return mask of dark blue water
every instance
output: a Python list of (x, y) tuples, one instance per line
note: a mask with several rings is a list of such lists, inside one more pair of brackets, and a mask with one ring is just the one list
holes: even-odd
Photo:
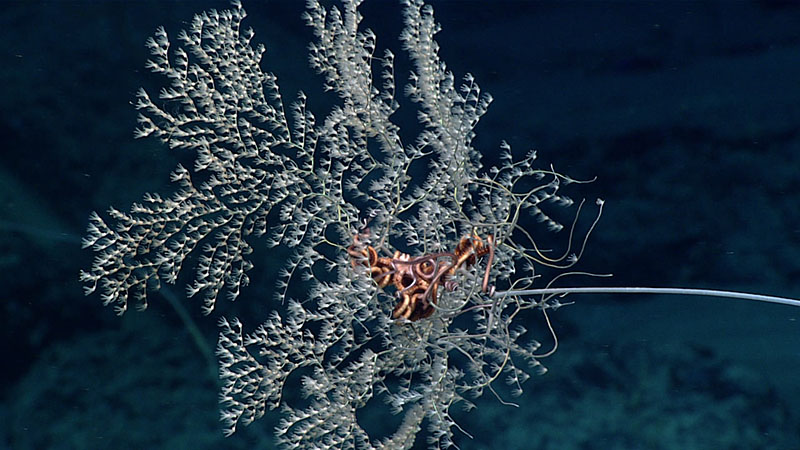
[[(748, 2), (566, 2), (435, 2), (442, 56), (458, 77), (469, 71), (496, 100), (478, 127), (475, 147), (490, 156), (504, 138), (520, 153), (536, 148), (541, 163), (580, 179), (598, 179), (567, 191), (575, 200), (603, 198), (607, 206), (578, 269), (615, 276), (590, 282), (607, 285), (707, 287), (800, 297), (800, 4), (767, 0)], [(0, 447), (20, 449), (151, 448), (270, 448), (276, 413), (224, 440), (217, 418), (215, 367), (207, 352), (214, 345), (218, 315), (239, 314), (253, 327), (266, 317), (276, 268), (263, 249), (256, 249), (253, 282), (235, 304), (222, 303), (212, 317), (201, 317), (197, 300), (184, 301), (182, 287), (167, 292), (183, 303), (200, 330), (194, 339), (167, 300), (154, 294), (149, 311), (117, 317), (96, 296), (84, 297), (76, 275), (93, 257), (79, 246), (89, 213), (113, 205), (124, 210), (145, 192), (169, 192), (168, 174), (178, 161), (191, 160), (151, 140), (133, 140), (136, 114), (130, 103), (141, 85), (154, 92), (162, 81), (145, 71), (145, 39), (162, 24), (173, 37), (198, 11), (227, 4), (210, 2), (4, 2), (0, 11), (0, 337), (4, 362), (0, 392)], [(473, 439), (456, 432), (460, 448), (561, 449), (800, 449), (800, 309), (719, 299), (668, 297), (572, 296), (574, 303), (551, 314), (559, 337), (559, 352), (543, 361), (550, 371), (527, 382), (518, 408), (502, 406), (489, 394), (479, 401), (477, 410), (457, 416)], [(307, 68), (306, 45), (312, 36), (299, 18), (303, 2), (245, 2), (257, 41), (267, 45), (264, 67), (277, 74), (286, 99), (302, 88), (321, 112), (332, 100), (321, 91), (321, 80)], [(380, 45), (400, 49), (394, 38), (401, 28), (395, 3), (367, 1), (364, 22), (378, 33)], [(532, 231), (557, 245), (562, 235), (549, 236), (543, 227)], [(536, 329), (545, 346), (553, 344), (544, 330)]]

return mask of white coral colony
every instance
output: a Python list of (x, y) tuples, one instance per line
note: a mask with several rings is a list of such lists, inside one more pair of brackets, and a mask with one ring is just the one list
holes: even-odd
[[(171, 148), (189, 150), (197, 156), (192, 170), (179, 165), (171, 175), (177, 189), (168, 197), (149, 193), (127, 213), (111, 208), (107, 219), (92, 213), (84, 245), (96, 252), (93, 266), (80, 274), (88, 294), (98, 289), (105, 304), (112, 304), (121, 315), (131, 302), (144, 309), (148, 291), (176, 280), (190, 254), (197, 254), (194, 278), (186, 291), (203, 299), (204, 312), (210, 314), (220, 293), (234, 299), (248, 283), (252, 245), (284, 246), (294, 251), (283, 267), (278, 289), (282, 307), (249, 334), (238, 319), (220, 319), (219, 353), (222, 413), (227, 435), (261, 417), (267, 408), (281, 408), (283, 416), (276, 439), (287, 448), (411, 448), (425, 420), (431, 448), (449, 448), (457, 425), (449, 413), (454, 405), (472, 406), (470, 399), (488, 391), (502, 400), (494, 385), (500, 378), (518, 393), (531, 372), (540, 373), (539, 359), (547, 355), (516, 318), (527, 310), (545, 314), (559, 305), (563, 294), (589, 292), (654, 292), (724, 296), (797, 305), (796, 300), (730, 292), (648, 288), (557, 288), (550, 285), (578, 262), (603, 207), (600, 201), (590, 232), (573, 240), (574, 223), (570, 229), (569, 250), (558, 256), (538, 248), (532, 231), (519, 226), (532, 217), (555, 231), (563, 226), (549, 216), (546, 208), (567, 207), (574, 203), (559, 189), (577, 181), (550, 168), (536, 168), (534, 152), (517, 161), (507, 143), (500, 146), (500, 166), (481, 168), (481, 155), (472, 145), (475, 127), (492, 100), (468, 74), (459, 83), (439, 57), (433, 9), (421, 0), (403, 1), (405, 27), (400, 37), (413, 65), (405, 93), (418, 110), (419, 131), (413, 142), (404, 142), (391, 116), (398, 109), (393, 53), (376, 54), (376, 34), (360, 26), (359, 0), (348, 0), (328, 9), (311, 0), (304, 18), (317, 39), (310, 46), (311, 64), (341, 101), (321, 122), (309, 110), (302, 92), (287, 106), (274, 76), (260, 67), (264, 46), (252, 44), (254, 31), (240, 27), (246, 13), (237, 0), (231, 10), (198, 14), (173, 47), (163, 28), (147, 44), (153, 56), (146, 66), (169, 81), (155, 101), (142, 89), (135, 104), (140, 113), (137, 137), (157, 137)], [(376, 396), (403, 418), (393, 435), (370, 437), (359, 423), (357, 412)], [(298, 407), (282, 397), (287, 380), (293, 373), (303, 373), (302, 393), (307, 403)], [(543, 265), (557, 269), (551, 283), (541, 279), (537, 271)], [(424, 180), (408, 176), (411, 167), (428, 167)], [(306, 298), (290, 298), (286, 291), (299, 286)], [(323, 270), (334, 275), (322, 281), (314, 275)]]

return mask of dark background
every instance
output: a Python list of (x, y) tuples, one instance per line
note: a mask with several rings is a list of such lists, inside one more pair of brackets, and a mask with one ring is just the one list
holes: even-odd
[[(594, 183), (570, 187), (571, 197), (606, 200), (606, 210), (578, 269), (615, 276), (594, 281), (604, 285), (708, 287), (800, 297), (800, 7), (794, 2), (435, 2), (442, 56), (459, 78), (469, 71), (496, 100), (478, 127), (475, 147), (491, 156), (503, 138), (520, 154), (536, 148), (541, 164)], [(271, 289), (278, 266), (255, 241), (253, 283), (234, 304), (221, 301), (212, 317), (202, 317), (196, 300), (183, 300), (182, 285), (153, 296), (149, 310), (118, 317), (95, 296), (84, 297), (76, 277), (93, 256), (79, 247), (89, 213), (113, 205), (124, 210), (146, 192), (169, 193), (168, 172), (190, 155), (173, 153), (153, 140), (134, 141), (135, 112), (130, 103), (141, 85), (154, 94), (163, 81), (144, 71), (146, 38), (162, 24), (173, 39), (196, 12), (227, 6), (218, 2), (2, 2), (0, 13), (0, 341), (4, 362), (0, 385), (0, 448), (270, 448), (274, 413), (225, 440), (217, 417), (213, 349), (219, 315), (237, 315), (254, 328), (271, 310)], [(722, 299), (667, 297), (572, 296), (575, 303), (552, 315), (560, 338), (558, 353), (544, 361), (550, 371), (529, 381), (518, 408), (504, 407), (487, 394), (474, 412), (457, 416), (474, 440), (457, 432), (457, 443), (465, 448), (800, 448), (800, 323), (800, 309)], [(258, 41), (268, 47), (262, 66), (277, 74), (285, 99), (303, 89), (319, 119), (334, 98), (321, 92), (321, 79), (308, 69), (305, 48), (312, 35), (299, 18), (304, 2), (244, 2)], [(380, 43), (402, 53), (395, 37), (402, 26), (396, 2), (367, 1), (362, 10)], [(199, 334), (194, 334), (172, 305), (184, 305)], [(533, 226), (533, 233), (557, 244), (564, 238)], [(530, 330), (551, 346), (544, 329)], [(402, 110), (397, 117), (405, 123), (413, 113)]]

